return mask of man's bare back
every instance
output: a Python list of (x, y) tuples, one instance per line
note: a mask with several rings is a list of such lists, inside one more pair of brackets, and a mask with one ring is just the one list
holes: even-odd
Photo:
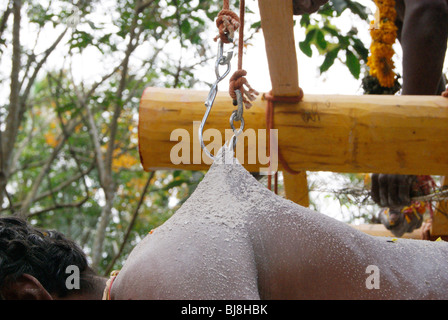
[[(448, 243), (403, 239), (392, 241), (388, 238), (370, 236), (325, 215), (299, 206), (274, 194), (256, 181), (241, 165), (214, 164), (194, 193), (170, 219), (148, 236), (134, 249), (113, 285), (112, 299), (435, 299), (448, 299)], [(367, 283), (370, 275), (369, 266), (377, 269), (379, 289), (369, 287)]]

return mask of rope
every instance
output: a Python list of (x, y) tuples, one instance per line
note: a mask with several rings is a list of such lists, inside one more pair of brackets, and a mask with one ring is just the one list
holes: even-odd
[(229, 0), (223, 0), (223, 9), (219, 13), (216, 21), (216, 25), (219, 31), (219, 35), (213, 40), (217, 41), (218, 37), (224, 43), (229, 43), (233, 42), (234, 36), (234, 32), (238, 29), (240, 24), (238, 15), (229, 9)]
[(243, 102), (246, 108), (248, 109), (252, 106), (251, 101), (254, 101), (259, 94), (256, 90), (251, 87), (245, 77), (247, 73), (242, 67), (244, 43), (244, 30), (245, 0), (240, 0), (240, 27), (239, 31), (238, 54), (238, 70), (234, 73), (230, 79), (229, 85), (230, 91), (230, 95), (233, 99), (233, 104), (236, 105), (236, 97), (235, 90), (239, 90), (242, 94), (243, 98)]
[[(270, 130), (274, 128), (274, 103), (276, 102), (293, 103), (297, 103), (301, 101), (303, 97), (303, 92), (301, 88), (299, 88), (299, 94), (296, 96), (273, 96), (272, 91), (268, 93), (263, 94), (263, 99), (267, 100), (266, 117), (266, 126), (268, 134), (268, 150), (270, 150)], [(282, 154), (279, 145), (278, 148), (278, 159), (283, 167), (288, 173), (293, 174), (299, 174), (301, 171), (296, 171), (291, 168), (288, 164), (284, 158)], [(269, 170), (268, 187), (271, 191), (271, 182), (270, 175), (271, 177), (270, 165)], [(275, 178), (277, 182), (277, 175)], [(271, 154), (269, 156), (271, 159)]]
[(246, 78), (247, 72), (242, 69), (244, 42), (244, 26), (245, 4), (245, 0), (240, 0), (240, 5), (239, 9), (240, 17), (229, 9), (229, 0), (223, 0), (223, 8), (219, 13), (216, 22), (219, 31), (219, 35), (215, 38), (215, 42), (219, 38), (224, 43), (229, 43), (233, 42), (234, 34), (237, 29), (239, 29), (238, 50), (238, 69), (231, 77), (229, 81), (229, 94), (233, 101), (233, 105), (237, 106), (237, 98), (235, 90), (239, 90), (242, 95), (244, 104), (247, 109), (252, 106), (251, 102), (254, 101), (259, 93), (250, 86)]

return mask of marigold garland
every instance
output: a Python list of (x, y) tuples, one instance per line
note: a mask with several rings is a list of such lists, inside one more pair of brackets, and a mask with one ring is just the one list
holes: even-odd
[(375, 2), (379, 11), (379, 20), (372, 27), (370, 32), (372, 40), (370, 51), (371, 55), (369, 56), (367, 64), (370, 68), (369, 75), (377, 79), (381, 87), (390, 88), (396, 86), (397, 75), (394, 71), (395, 66), (392, 60), (395, 52), (392, 46), (395, 42), (397, 37), (397, 28), (395, 24), (396, 15), (395, 4), (395, 0), (375, 0)]

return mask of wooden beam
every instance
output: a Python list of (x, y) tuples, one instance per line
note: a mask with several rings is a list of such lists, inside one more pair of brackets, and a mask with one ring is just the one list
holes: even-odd
[[(372, 172), (396, 174), (427, 174), (442, 175), (448, 172), (448, 105), (448, 99), (437, 96), (399, 96), (377, 95), (352, 96), (336, 95), (305, 95), (303, 101), (295, 104), (276, 103), (275, 112), (275, 126), (278, 130), (279, 145), (285, 159), (294, 170), (346, 172)], [(193, 170), (203, 170), (208, 168), (211, 162), (205, 162), (197, 138), (197, 128), (193, 131), (193, 121), (201, 121), (205, 111), (204, 102), (208, 92), (175, 89), (147, 88), (141, 99), (139, 114), (139, 150), (144, 170), (163, 168)], [(204, 132), (210, 128), (218, 129), (223, 139), (217, 145), (224, 143), (225, 130), (229, 128), (229, 118), (234, 107), (227, 93), (219, 91), (207, 122)], [(253, 130), (260, 138), (265, 128), (265, 115), (266, 101), (259, 97), (251, 108), (244, 111), (245, 132)], [(169, 157), (173, 147), (178, 144), (178, 138), (169, 139), (175, 129), (180, 129), (189, 134), (190, 163), (174, 164)], [(257, 156), (256, 163), (249, 163), (239, 158), (247, 170), (257, 172), (266, 166)], [(254, 150), (254, 142), (245, 144), (245, 156), (249, 147)], [(255, 143), (261, 142), (261, 149), (265, 148), (262, 139)]]
[(293, 5), (292, 1), (265, 0), (258, 0), (261, 20), (261, 25), (265, 41), (266, 51), (272, 87), (272, 94), (279, 96), (293, 96), (298, 95), (299, 89), (299, 83), (297, 59), (293, 29), (294, 25), (293, 18)]
[[(390, 237), (395, 238), (397, 237), (395, 236), (381, 224), (363, 224), (361, 225), (349, 225), (358, 230), (373, 236)], [(401, 238), (416, 239), (422, 239), (422, 234), (421, 229), (417, 229), (410, 233), (404, 233)]]

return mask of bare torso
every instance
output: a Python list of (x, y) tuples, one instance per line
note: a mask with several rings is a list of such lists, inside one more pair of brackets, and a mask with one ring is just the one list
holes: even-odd
[[(112, 299), (405, 299), (448, 298), (448, 243), (400, 239), (394, 242), (387, 238), (369, 236), (343, 223), (316, 212), (297, 205), (274, 194), (261, 185), (240, 165), (213, 165), (190, 199), (165, 223), (144, 239), (132, 252), (112, 288)], [(370, 274), (366, 272), (369, 265), (377, 267), (379, 278), (379, 289), (368, 288), (366, 281)]]

